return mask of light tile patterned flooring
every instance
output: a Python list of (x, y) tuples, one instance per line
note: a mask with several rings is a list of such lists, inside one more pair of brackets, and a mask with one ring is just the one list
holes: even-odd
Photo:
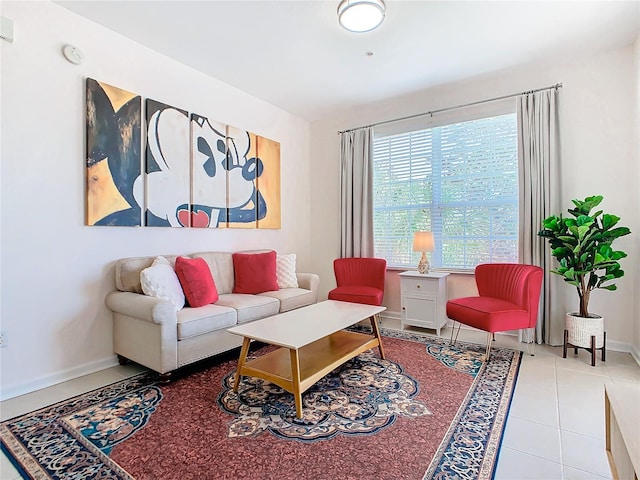
[[(524, 479), (547, 480), (597, 480), (612, 478), (605, 451), (604, 420), (604, 384), (632, 382), (640, 385), (640, 367), (628, 353), (608, 351), (605, 363), (598, 358), (596, 367), (590, 367), (590, 355), (582, 349), (576, 357), (571, 350), (567, 359), (562, 359), (562, 348), (537, 345), (535, 356), (529, 356), (524, 345), (517, 343), (513, 337), (497, 334), (495, 344), (525, 351), (500, 452), (495, 480), (519, 480)], [(133, 375), (144, 369), (134, 365), (111, 368), (0, 403), (0, 419), (5, 420)], [(16, 480), (21, 478), (4, 454), (0, 456), (0, 480)], [(484, 344), (485, 333), (469, 330), (462, 330), (458, 339)], [(399, 328), (399, 321), (385, 320), (384, 325), (389, 328)], [(440, 333), (447, 339), (450, 332), (448, 328)], [(429, 330), (411, 329), (421, 333), (433, 333)]]

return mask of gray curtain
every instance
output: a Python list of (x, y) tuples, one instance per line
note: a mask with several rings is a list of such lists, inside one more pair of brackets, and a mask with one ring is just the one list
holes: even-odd
[(556, 88), (520, 95), (517, 100), (520, 207), (519, 216), (521, 228), (519, 242), (520, 262), (542, 266), (544, 273), (539, 318), (535, 333), (536, 342), (557, 345), (563, 344), (564, 312), (559, 311), (561, 302), (555, 301), (554, 292), (559, 292), (558, 284), (562, 280), (556, 275), (549, 272), (555, 267), (547, 241), (537, 235), (545, 218), (559, 212), (560, 186), (558, 112), (558, 99), (559, 93)]
[(373, 235), (373, 204), (372, 191), (373, 175), (372, 162), (373, 140), (372, 128), (369, 127), (341, 133), (341, 257), (370, 257), (374, 256)]

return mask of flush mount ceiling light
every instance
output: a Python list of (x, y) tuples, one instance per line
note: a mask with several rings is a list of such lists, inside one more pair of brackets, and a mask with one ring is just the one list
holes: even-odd
[(342, 27), (350, 31), (359, 33), (371, 31), (379, 26), (385, 18), (385, 5), (383, 0), (342, 0), (337, 9), (339, 22)]

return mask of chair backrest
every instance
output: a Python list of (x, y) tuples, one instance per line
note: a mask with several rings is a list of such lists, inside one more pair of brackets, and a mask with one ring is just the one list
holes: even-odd
[(518, 305), (523, 309), (529, 312), (530, 323), (528, 328), (534, 327), (537, 321), (539, 303), (543, 274), (542, 268), (533, 265), (500, 263), (494, 264), (479, 264), (475, 270), (475, 279), (479, 295), (502, 299)]
[(342, 258), (334, 260), (334, 270), (337, 286), (352, 286), (352, 285), (373, 287), (384, 291), (386, 270), (386, 259), (363, 257), (365, 258)]

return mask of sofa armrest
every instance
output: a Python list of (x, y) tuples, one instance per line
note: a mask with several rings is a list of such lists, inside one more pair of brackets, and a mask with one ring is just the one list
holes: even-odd
[(317, 274), (309, 273), (296, 273), (297, 278), (298, 282), (299, 288), (306, 289), (312, 291), (314, 295), (314, 303), (317, 302), (317, 298), (319, 287), (319, 277)]
[(108, 294), (105, 300), (105, 304), (113, 311), (121, 314), (159, 324), (177, 324), (177, 315), (174, 306), (168, 301), (136, 293), (128, 292), (115, 291)]

